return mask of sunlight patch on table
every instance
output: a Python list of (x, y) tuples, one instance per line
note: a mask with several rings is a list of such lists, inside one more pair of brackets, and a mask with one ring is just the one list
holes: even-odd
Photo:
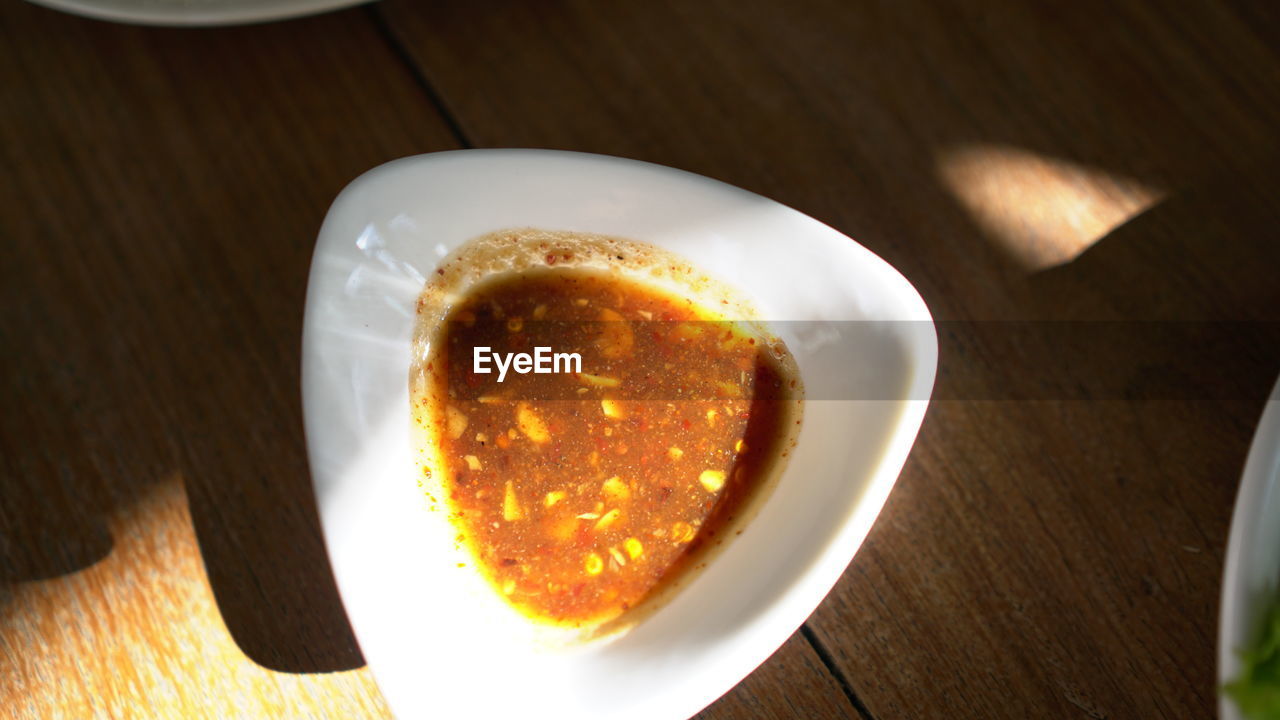
[(115, 547), (103, 561), (81, 571), (53, 579), (17, 584), (0, 621), (0, 707), (16, 710), (19, 716), (60, 718), (123, 717), (190, 718), (255, 717), (386, 717), (390, 714), (366, 670), (311, 675), (280, 673), (263, 668), (244, 655), (224, 625), (205, 572), (181, 479), (175, 476), (152, 487), (139, 501), (120, 510), (108, 521)]
[(945, 151), (938, 160), (940, 178), (985, 231), (1004, 246), (1020, 265), (1033, 272), (1068, 263), (1116, 228), (1155, 205), (1164, 197), (1163, 191), (1130, 178), (1008, 146), (976, 144)]

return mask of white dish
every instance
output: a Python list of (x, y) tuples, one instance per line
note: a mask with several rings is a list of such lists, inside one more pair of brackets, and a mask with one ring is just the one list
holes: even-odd
[[(1219, 632), (1219, 685), (1237, 679), (1242, 669), (1238, 651), (1253, 645), (1261, 616), (1280, 590), (1280, 381), (1278, 381), (1265, 407), (1247, 458), (1234, 510), (1226, 557)], [(1220, 699), (1220, 714), (1223, 720), (1242, 720), (1243, 716), (1230, 698), (1222, 695)]]
[[(865, 537), (897, 478), (923, 418), (937, 367), (937, 342), (929, 312), (913, 287), (890, 266), (842, 234), (788, 207), (710, 179), (650, 164), (587, 154), (531, 150), (471, 150), (411, 157), (378, 167), (352, 182), (333, 203), (320, 232), (309, 281), (304, 332), (303, 393), (309, 454), (325, 540), (346, 610), (372, 672), (398, 717), (666, 718), (690, 716), (725, 692), (760, 664), (800, 626), (838, 579)], [(410, 441), (407, 378), (416, 299), (442, 256), (474, 236), (520, 226), (618, 235), (669, 249), (746, 294), (795, 355), (808, 395), (799, 443), (775, 489), (746, 530), (660, 610), (617, 640), (552, 651), (529, 642), (500, 603), (455, 565), (449, 527), (416, 486)], [(832, 322), (857, 321), (854, 346), (831, 336)], [(853, 378), (848, 384), (814, 382), (823, 376)]]
[(370, 0), (29, 0), (35, 3), (73, 14), (109, 21), (150, 25), (183, 26), (230, 25), (272, 21), (320, 13), (363, 3)]

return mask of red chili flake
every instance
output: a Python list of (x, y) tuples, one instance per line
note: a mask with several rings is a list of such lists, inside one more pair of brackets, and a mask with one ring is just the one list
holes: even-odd
[(556, 264), (557, 258), (553, 253), (549, 253), (545, 256), (545, 260), (548, 265), (552, 265)]
[(506, 567), (513, 566), (519, 563), (517, 559), (511, 558), (503, 558), (499, 560), (499, 564)]

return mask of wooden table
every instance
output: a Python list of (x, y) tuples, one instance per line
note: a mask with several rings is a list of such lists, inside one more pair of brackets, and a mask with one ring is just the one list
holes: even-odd
[(1273, 2), (846, 2), (389, 1), (299, 21), (226, 29), (142, 29), (79, 19), (15, 1), (0, 5), (0, 716), (21, 717), (385, 717), (388, 713), (345, 620), (324, 555), (305, 460), (298, 387), (300, 326), (310, 250), (329, 201), (355, 175), (393, 157), (461, 147), (520, 146), (567, 148), (640, 158), (708, 175), (779, 199), (851, 235), (904, 272), (940, 319), (941, 363), (935, 399), (901, 479), (866, 543), (825, 603), (770, 660), (705, 712), (706, 717), (999, 718), (1182, 718), (1214, 715), (1217, 605), (1231, 505), (1252, 431), (1280, 367), (1280, 142), (1280, 23)]

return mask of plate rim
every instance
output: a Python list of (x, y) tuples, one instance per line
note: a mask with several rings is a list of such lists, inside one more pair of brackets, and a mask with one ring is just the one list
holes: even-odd
[(135, 10), (125, 8), (116, 3), (104, 6), (91, 0), (26, 0), (32, 4), (78, 16), (96, 20), (150, 26), (171, 27), (209, 27), (256, 24), (320, 14), (368, 3), (375, 0), (276, 0), (248, 3), (242, 1), (223, 5), (219, 10), (217, 5), (207, 6), (176, 5), (171, 7), (159, 4), (142, 6)]

